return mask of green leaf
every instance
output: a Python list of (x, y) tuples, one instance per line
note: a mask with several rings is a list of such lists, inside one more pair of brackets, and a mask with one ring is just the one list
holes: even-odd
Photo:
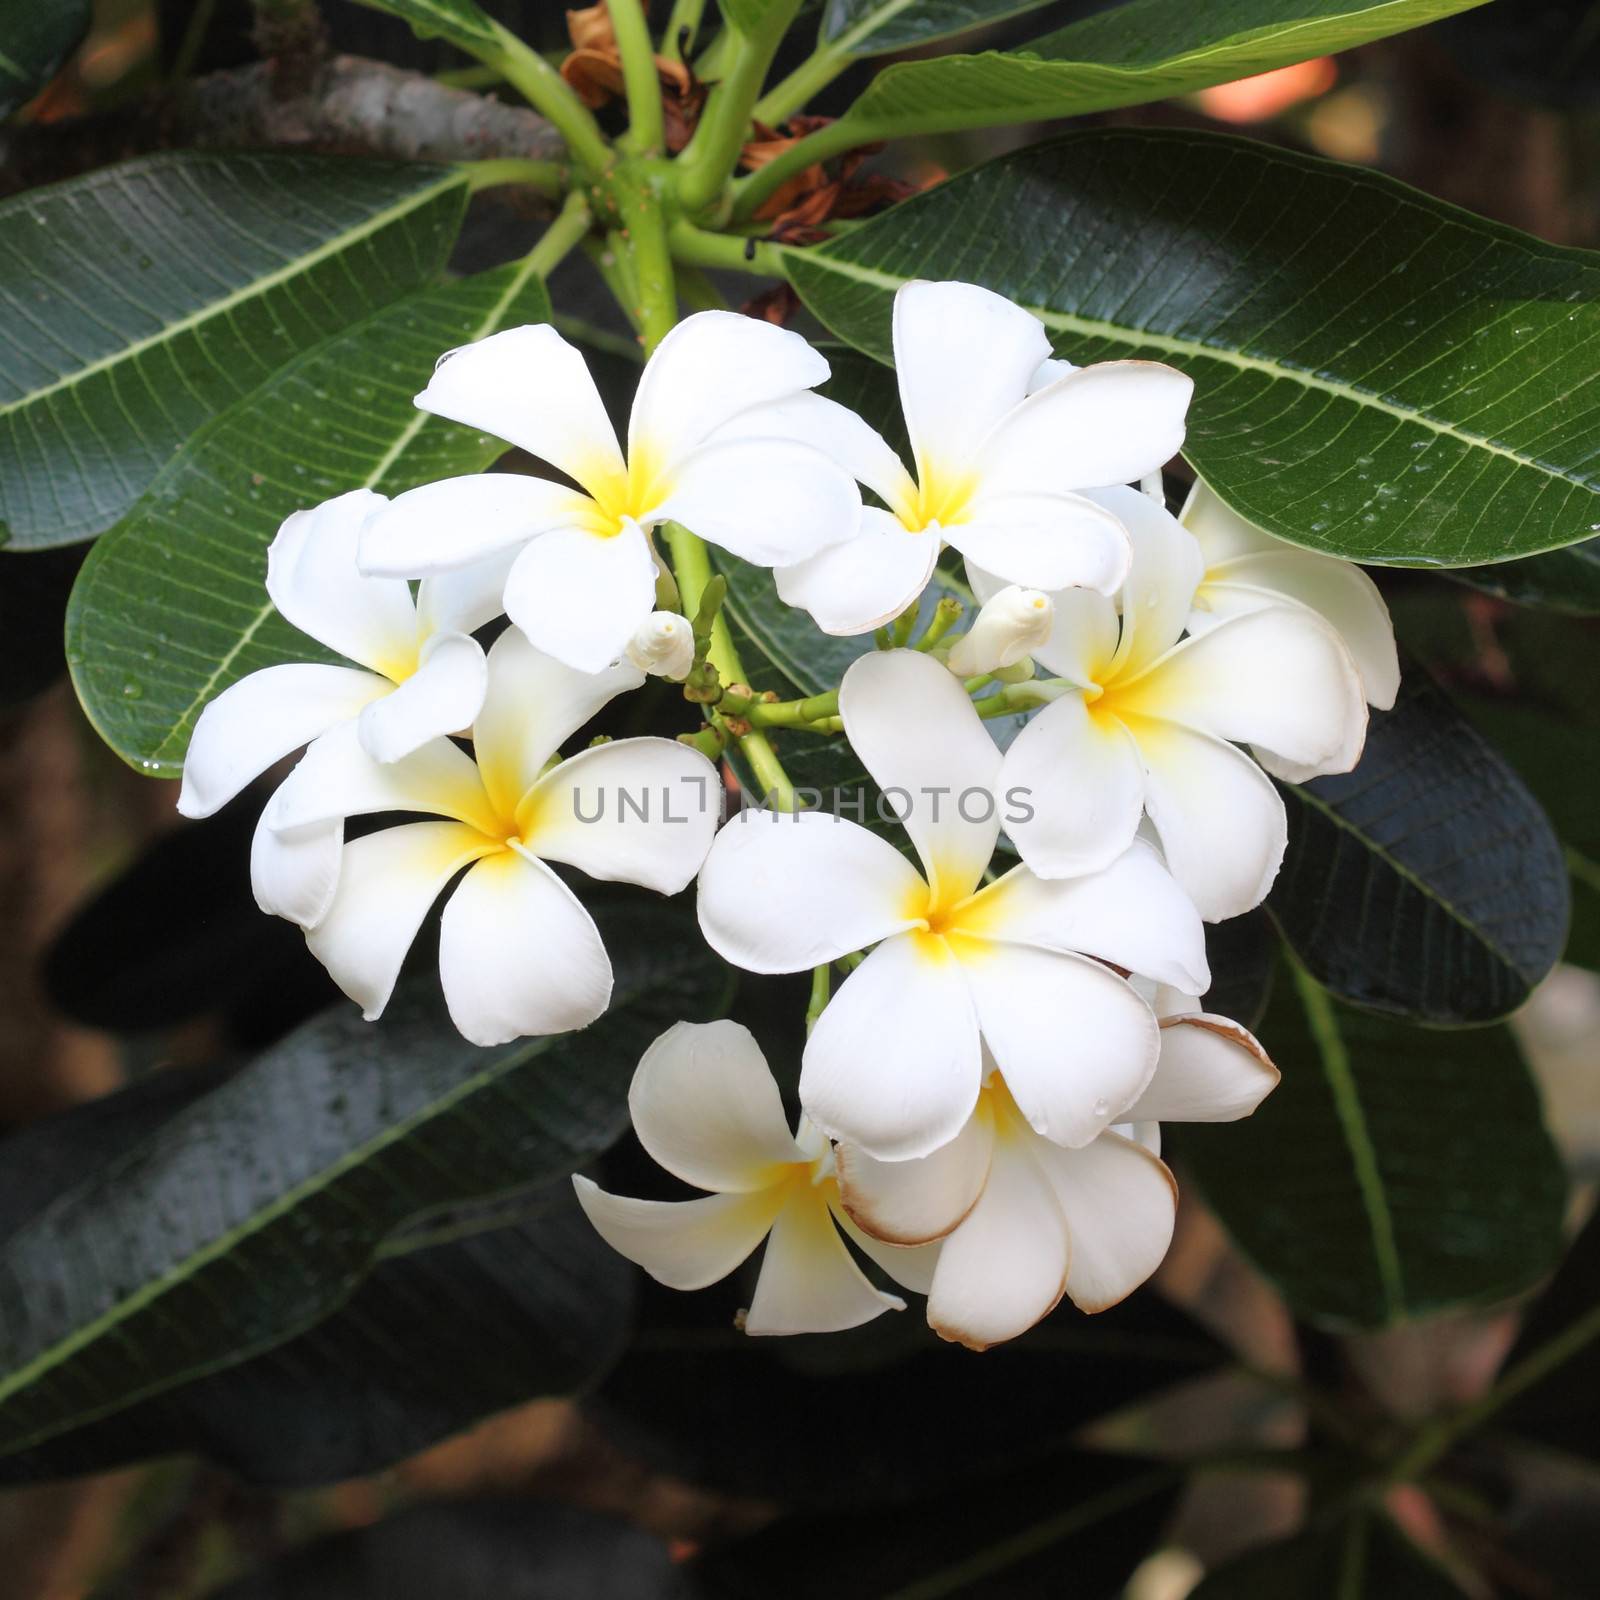
[(68, 615), (68, 656), (80, 699), (100, 734), (124, 759), (154, 774), (177, 776), (194, 722), (208, 700), (246, 673), (271, 664), (325, 657), (324, 651), (277, 616), (264, 592), (265, 552), (281, 521), (294, 510), (363, 485), (392, 493), (441, 477), (480, 470), (506, 450), (503, 442), (420, 413), (412, 402), (441, 353), (505, 326), (549, 317), (543, 284), (522, 264), (515, 264), (417, 293), (307, 352), (187, 442), (130, 514), (93, 551), (76, 586)]
[[(1479, 5), (1484, 0), (1207, 0), (1130, 0), (1065, 27), (1012, 51), (937, 57), (890, 66), (873, 80), (846, 116), (869, 139), (1054, 119), (1168, 98), (1367, 43)], [(874, 49), (893, 49), (956, 29), (947, 23), (913, 35), (910, 23), (923, 16), (953, 19), (966, 14), (1011, 14), (1028, 6), (941, 0), (912, 6), (898, 26), (891, 22), (865, 41)], [(850, 10), (904, 11), (903, 4), (851, 5)]]
[(142, 159), (0, 203), (0, 528), (15, 547), (56, 545), (99, 535), (125, 513), (194, 429), (260, 386), (300, 352), (437, 276), (458, 229), (468, 189), (463, 173), (429, 166), (297, 155), (180, 153)]
[(1538, 609), (1579, 616), (1600, 615), (1600, 540), (1590, 539), (1556, 550), (1519, 560), (1457, 570), (1451, 576), (1489, 594)]
[(1371, 713), (1365, 750), (1355, 772), (1279, 787), (1289, 812), (1290, 844), (1267, 904), (1286, 939), (1317, 980), (1345, 999), (1372, 1009), (1446, 1026), (1489, 1021), (1516, 1009), (1560, 957), (1568, 931), (1569, 893), (1562, 848), (1545, 814), (1522, 780), (1423, 675), (1408, 673), (1393, 711)]
[(91, 20), (91, 0), (4, 0), (0, 5), (0, 119), (10, 115), (47, 83), (86, 34)]
[(1248, 1551), (1208, 1575), (1190, 1594), (1190, 1600), (1345, 1600), (1366, 1597), (1375, 1600), (1464, 1600), (1464, 1592), (1436, 1562), (1412, 1543), (1385, 1515), (1360, 1511), (1332, 1527)]
[(473, 54), (489, 49), (500, 49), (501, 39), (494, 23), (472, 0), (358, 0), (361, 4), (400, 18), (408, 23), (420, 39), (439, 37)]
[(1182, 1473), (1154, 1462), (1087, 1451), (1068, 1451), (1003, 1477), (889, 1510), (877, 1508), (781, 1519), (753, 1536), (709, 1550), (690, 1570), (707, 1600), (811, 1600), (823, 1590), (818, 1581), (819, 1554), (826, 1552), (828, 1600), (892, 1600), (910, 1595), (961, 1596), (966, 1600), (1009, 1600), (1070, 1594), (1074, 1600), (1118, 1600), (1134, 1570), (1156, 1543), (1177, 1498)]
[(1282, 1072), (1282, 1082), (1251, 1117), (1237, 1124), (1183, 1126), (1178, 1143), (1190, 1171), (1239, 1246), (1301, 1316), (1321, 1324), (1372, 1329), (1456, 1306), (1501, 1301), (1535, 1282), (1559, 1257), (1567, 1181), (1542, 1119), (1539, 1095), (1505, 1027), (1453, 1032), (1407, 1028), (1338, 1004), (1296, 965), (1280, 976), (1260, 1035)]
[(1047, 6), (1052, 0), (828, 0), (819, 33), (819, 42), (837, 52), (857, 57), (907, 49)]
[(990, 161), (814, 249), (787, 251), (789, 275), (811, 309), (851, 344), (887, 361), (892, 293), (911, 277), (978, 281), (1038, 313), (1061, 354), (1079, 363), (1125, 357), (1166, 360), (1197, 383), (1185, 453), (1203, 476), (1249, 520), (1295, 543), (1352, 559), (1390, 564), (1462, 566), (1513, 558), (1589, 538), (1600, 523), (1600, 383), (1589, 350), (1600, 333), (1600, 265), (1592, 253), (1554, 247), (1428, 198), (1382, 176), (1218, 134), (1122, 130), (1079, 133)]
[(626, 1125), (625, 1090), (642, 1051), (670, 1021), (708, 1013), (723, 983), (681, 912), (629, 899), (600, 920), (617, 969), (613, 1009), (588, 1031), (482, 1051), (462, 1041), (444, 1014), (433, 973), (392, 1002), (381, 1026), (366, 1025), (347, 1004), (313, 1021), (178, 1114), (121, 1158), (98, 1167), (20, 1227), (0, 1249), (0, 1453), (20, 1451), (286, 1342), (336, 1311), (405, 1225), (449, 1206), (552, 1181), (612, 1142)]

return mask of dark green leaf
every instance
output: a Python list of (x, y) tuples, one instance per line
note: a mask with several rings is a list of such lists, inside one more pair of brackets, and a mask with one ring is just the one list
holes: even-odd
[(748, 1286), (721, 1284), (692, 1297), (645, 1285), (645, 1329), (590, 1403), (596, 1418), (622, 1446), (676, 1475), (728, 1491), (828, 1509), (902, 1501), (1032, 1462), (1066, 1446), (1083, 1424), (1172, 1385), (1202, 1376), (1227, 1361), (1226, 1352), (1197, 1324), (1150, 1292), (1091, 1319), (1067, 1307), (1012, 1345), (985, 1352), (981, 1359), (936, 1339), (915, 1305), (847, 1334), (772, 1341), (747, 1338), (732, 1326), (733, 1311)]
[(436, 276), (449, 250), (465, 205), (466, 179), (460, 172), (430, 166), (280, 154), (189, 153), (149, 157), (0, 203), (0, 325), (5, 328), (0, 378), (0, 528), (17, 547), (71, 543), (103, 532), (130, 508), (177, 448), (202, 423), (260, 386), (299, 353)]
[(787, 253), (789, 273), (811, 309), (852, 344), (887, 360), (892, 292), (909, 277), (968, 279), (1005, 294), (1042, 316), (1060, 353), (1077, 362), (1134, 357), (1169, 361), (1197, 381), (1185, 454), (1222, 496), (1256, 524), (1298, 544), (1366, 562), (1460, 566), (1508, 559), (1588, 539), (1600, 523), (1600, 380), (1588, 350), (1600, 333), (1600, 265), (1591, 253), (1554, 247), (1433, 200), (1382, 176), (1216, 134), (1120, 130), (1077, 134), (1002, 157), (919, 196), (818, 248)]
[(91, 20), (91, 0), (4, 0), (0, 5), (0, 119), (8, 116), (47, 83), (86, 34)]
[(249, 1482), (282, 1487), (327, 1483), (380, 1470), (498, 1410), (533, 1399), (570, 1394), (594, 1382), (622, 1351), (633, 1303), (634, 1269), (605, 1245), (579, 1209), (569, 1184), (564, 1180), (515, 1203), (478, 1208), (394, 1237), (348, 1301), (308, 1331), (246, 1361), (165, 1391), (119, 1413), (0, 1460), (0, 1481), (19, 1482), (75, 1475), (180, 1452), (203, 1454)]
[(501, 39), (494, 23), (473, 0), (360, 0), (360, 3), (403, 19), (410, 25), (420, 39), (439, 37), (473, 54), (500, 48)]
[(818, 40), (831, 51), (850, 56), (867, 56), (914, 47), (1046, 6), (1052, 0), (827, 0)]
[(1355, 772), (1281, 787), (1290, 816), (1290, 846), (1267, 903), (1283, 934), (1316, 978), (1343, 998), (1373, 1009), (1443, 1025), (1481, 1022), (1505, 1015), (1521, 1003), (1562, 954), (1570, 912), (1563, 852), (1548, 820), (1520, 778), (1425, 677), (1408, 673), (1393, 711), (1372, 713), (1365, 751)]
[(576, 1507), (519, 1498), (501, 1500), (445, 1501), (411, 1507), (364, 1529), (336, 1534), (294, 1551), (220, 1591), (211, 1600), (442, 1600), (664, 1600), (694, 1600), (664, 1541), (631, 1524)]
[(210, 698), (244, 674), (270, 664), (318, 658), (321, 649), (278, 617), (264, 592), (265, 552), (281, 521), (294, 510), (362, 485), (392, 493), (444, 476), (481, 469), (506, 449), (502, 442), (418, 411), (412, 402), (442, 352), (505, 326), (547, 318), (549, 300), (524, 264), (513, 264), (461, 281), (418, 292), (306, 353), (189, 441), (130, 514), (91, 554), (74, 592), (68, 620), (68, 653), (80, 699), (99, 732), (123, 758), (152, 773), (177, 776), (195, 719)]
[(1303, 1600), (1462, 1600), (1465, 1594), (1450, 1576), (1381, 1514), (1358, 1514), (1332, 1528), (1252, 1550), (1210, 1574), (1191, 1593), (1190, 1600)]
[(1250, 1118), (1234, 1125), (1182, 1127), (1180, 1150), (1208, 1199), (1239, 1245), (1300, 1315), (1320, 1324), (1375, 1328), (1458, 1305), (1494, 1302), (1523, 1290), (1550, 1268), (1559, 1252), (1567, 1183), (1542, 1120), (1539, 1096), (1507, 1029), (1452, 1031), (1407, 1028), (1338, 1004), (1296, 966), (1280, 976), (1260, 1035), (1282, 1072), (1282, 1082)]
[(1202, 998), (1207, 1011), (1234, 1019), (1252, 1030), (1257, 1027), (1265, 1011), (1274, 980), (1276, 943), (1269, 917), (1259, 909), (1205, 928), (1207, 957), (1213, 985)]
[[(848, 114), (848, 121), (860, 124), (864, 139), (1045, 120), (1160, 100), (1360, 45), (1481, 4), (1483, 0), (1206, 0), (1132, 0), (1084, 19), (1012, 51), (941, 57), (893, 65), (876, 77)], [(936, 0), (869, 35), (852, 53), (900, 47), (971, 23), (935, 21), (979, 12), (1012, 13), (1024, 6)], [(930, 25), (925, 33), (911, 37), (911, 26), (926, 14)], [(879, 0), (871, 9), (900, 10)]]
[[(964, 1597), (971, 1600), (1117, 1600), (1134, 1569), (1157, 1542), (1180, 1488), (1181, 1473), (1156, 1463), (1074, 1450), (1053, 1456), (1018, 1473), (890, 1510), (872, 1509), (784, 1519), (752, 1537), (710, 1550), (691, 1570), (708, 1600), (817, 1600), (890, 1600), (908, 1595)], [(826, 1582), (819, 1582), (821, 1563), (826, 1562)]]
[(19, 1229), (0, 1252), (0, 1450), (19, 1451), (281, 1343), (319, 1322), (344, 1301), (398, 1228), (423, 1213), (551, 1180), (612, 1142), (626, 1123), (625, 1088), (642, 1050), (669, 1021), (706, 1013), (721, 982), (680, 913), (632, 902), (603, 922), (618, 970), (614, 1010), (584, 1033), (481, 1051), (462, 1041), (444, 1015), (432, 974), (394, 1001), (381, 1026), (366, 1026), (347, 1005), (309, 1024), (173, 1119), (123, 1158), (92, 1172)]

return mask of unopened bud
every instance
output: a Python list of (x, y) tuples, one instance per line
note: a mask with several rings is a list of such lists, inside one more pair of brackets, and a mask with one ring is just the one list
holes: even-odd
[(684, 617), (672, 612), (658, 611), (651, 614), (636, 630), (626, 649), (627, 658), (643, 672), (681, 682), (687, 677), (694, 663), (694, 642), (690, 625)]
[(957, 640), (946, 659), (951, 670), (963, 678), (992, 673), (1017, 664), (1049, 640), (1053, 622), (1053, 603), (1043, 592), (1012, 585), (998, 592), (984, 605), (969, 631)]

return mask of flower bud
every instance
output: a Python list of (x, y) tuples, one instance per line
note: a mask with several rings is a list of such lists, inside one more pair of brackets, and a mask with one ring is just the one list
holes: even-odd
[(1054, 609), (1050, 598), (1040, 591), (1013, 585), (998, 592), (983, 606), (969, 631), (957, 640), (946, 659), (951, 670), (963, 678), (991, 673), (1018, 663), (1048, 641), (1052, 629)]
[(643, 672), (682, 682), (688, 675), (694, 663), (694, 639), (689, 623), (684, 617), (673, 612), (655, 611), (640, 625), (626, 648), (627, 658)]

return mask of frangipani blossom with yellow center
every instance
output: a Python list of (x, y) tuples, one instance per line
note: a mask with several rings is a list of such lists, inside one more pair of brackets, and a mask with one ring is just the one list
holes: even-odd
[(886, 1244), (927, 1247), (941, 1239), (928, 1291), (928, 1322), (942, 1337), (979, 1349), (1019, 1336), (1048, 1314), (1066, 1295), (1084, 1312), (1101, 1312), (1122, 1300), (1153, 1274), (1169, 1248), (1175, 1217), (1177, 1186), (1158, 1154), (1160, 1121), (1230, 1121), (1250, 1114), (1278, 1081), (1278, 1073), (1249, 1032), (1228, 1019), (1200, 1013), (1192, 1000), (1163, 987), (1155, 999), (1161, 1015), (1160, 1054), (1154, 1077), (1120, 1122), (1080, 1149), (1065, 1149), (1039, 1136), (1021, 1115), (1001, 1073), (991, 1066), (972, 1117), (954, 1141), (920, 1160), (884, 1163), (842, 1142), (835, 1158), (844, 1209), (864, 1232)]
[(754, 1294), (741, 1326), (752, 1336), (838, 1331), (860, 1325), (905, 1302), (871, 1286), (840, 1237), (841, 1228), (907, 1286), (924, 1288), (929, 1254), (878, 1245), (860, 1234), (840, 1208), (831, 1146), (804, 1116), (791, 1136), (776, 1083), (754, 1038), (739, 1024), (725, 1021), (704, 1024), (678, 1023), (652, 1043), (635, 1073), (628, 1098), (634, 1129), (646, 1151), (664, 1169), (707, 1195), (699, 1200), (658, 1202), (611, 1195), (580, 1175), (573, 1180), (583, 1210), (607, 1243), (669, 1287), (684, 1290), (703, 1288), (729, 1275), (767, 1241)]
[(1156, 1066), (1157, 1026), (1149, 1006), (1107, 961), (1199, 994), (1209, 985), (1200, 919), (1147, 843), (1134, 843), (1101, 873), (1071, 881), (1044, 882), (1022, 865), (983, 886), (1001, 822), (992, 797), (1002, 758), (961, 686), (940, 663), (913, 650), (867, 654), (850, 667), (839, 694), (840, 713), (851, 745), (886, 797), (893, 796), (924, 869), (920, 872), (886, 840), (854, 822), (819, 813), (748, 812), (721, 830), (701, 874), (698, 915), (709, 945), (735, 965), (764, 974), (803, 970), (876, 945), (825, 1008), (806, 1046), (800, 1092), (806, 1112), (824, 1131), (892, 1161), (925, 1155), (954, 1138), (971, 1114), (984, 1076), (980, 1040), (987, 1041), (1030, 1125), (1059, 1144), (1084, 1145), (1135, 1101)]
[[(178, 810), (188, 817), (209, 817), (273, 763), (350, 721), (361, 746), (376, 762), (396, 761), (431, 740), (466, 728), (479, 712), (487, 680), (484, 652), (470, 634), (499, 614), (506, 562), (489, 560), (422, 582), (414, 598), (406, 581), (363, 576), (357, 566), (358, 541), (367, 518), (388, 503), (382, 495), (359, 489), (286, 518), (268, 550), (266, 589), (278, 612), (301, 632), (358, 665), (295, 663), (262, 668), (231, 685), (207, 705), (196, 724), (185, 759)], [(311, 927), (325, 914), (336, 885), (343, 826), (334, 818), (288, 835), (258, 827), (252, 850), (252, 881), (261, 909)]]
[(644, 675), (629, 663), (596, 675), (582, 674), (535, 650), (516, 629), (508, 629), (489, 651), (487, 691), (472, 730), (476, 759), (441, 738), (388, 765), (372, 761), (349, 728), (336, 729), (313, 745), (272, 799), (263, 822), (288, 833), (337, 818), (397, 811), (444, 819), (402, 823), (345, 843), (333, 903), (307, 936), (308, 947), (371, 1021), (383, 1013), (408, 948), (434, 900), (464, 870), (444, 907), (439, 938), (440, 977), (451, 1017), (465, 1038), (482, 1046), (583, 1027), (604, 1011), (611, 991), (612, 970), (595, 923), (547, 862), (567, 863), (598, 879), (636, 884), (673, 894), (692, 881), (710, 844), (720, 805), (720, 784), (710, 761), (681, 743), (659, 738), (631, 738), (592, 747), (552, 765), (558, 746), (617, 694), (640, 685)]
[(1081, 585), (1109, 594), (1121, 583), (1130, 561), (1126, 539), (1114, 516), (1081, 493), (1085, 489), (1127, 483), (1159, 467), (1181, 447), (1192, 381), (1171, 367), (1147, 361), (1114, 361), (1068, 371), (1030, 395), (1030, 383), (1051, 350), (1039, 318), (991, 292), (971, 284), (911, 282), (896, 292), (893, 309), (893, 344), (898, 385), (913, 457), (914, 476), (880, 435), (846, 407), (805, 394), (747, 413), (723, 433), (774, 431), (809, 441), (848, 469), (884, 502), (863, 512), (859, 534), (803, 561), (777, 566), (776, 585), (785, 602), (806, 609), (825, 632), (844, 636), (867, 632), (907, 609), (926, 586), (944, 541), (1010, 583), (1046, 590)]
[[(1180, 514), (1180, 521), (1197, 538), (1205, 568), (1187, 623), (1190, 634), (1202, 633), (1225, 618), (1271, 605), (1301, 606), (1322, 617), (1342, 638), (1358, 668), (1367, 702), (1376, 709), (1392, 708), (1399, 689), (1400, 672), (1393, 626), (1385, 603), (1371, 577), (1357, 564), (1297, 547), (1262, 531), (1223, 503), (1205, 483), (1197, 480)], [(1297, 775), (1265, 751), (1260, 758), (1266, 769), (1295, 782)]]
[[(1157, 829), (1168, 867), (1207, 920), (1221, 920), (1249, 910), (1266, 896), (1287, 845), (1284, 806), (1269, 778), (1238, 744), (1264, 749), (1302, 775), (1350, 770), (1360, 757), (1368, 718), (1360, 674), (1346, 646), (1328, 623), (1303, 605), (1269, 605), (1228, 616), (1200, 634), (1182, 637), (1204, 572), (1199, 544), (1168, 512), (1135, 489), (1113, 488), (1097, 495), (1130, 532), (1134, 558), (1118, 609), (1107, 599), (1080, 589), (1057, 592), (1052, 636), (1033, 658), (1069, 686), (1026, 725), (1005, 753), (996, 793), (1022, 787), (1032, 795), (1032, 813), (1008, 828), (1025, 862), (1044, 878), (1068, 877), (1102, 868), (1126, 849), (1146, 811)], [(1003, 586), (1000, 577), (968, 563), (974, 591), (985, 598)]]
[(562, 471), (581, 488), (529, 476), (493, 473), (442, 480), (400, 495), (366, 530), (360, 557), (367, 572), (413, 577), (442, 572), (498, 552), (517, 552), (506, 582), (503, 608), (539, 649), (581, 671), (600, 672), (622, 657), (636, 630), (654, 608), (658, 567), (649, 532), (670, 519), (747, 561), (766, 566), (797, 561), (857, 532), (860, 494), (846, 474), (805, 443), (757, 431), (737, 438), (711, 437), (743, 411), (804, 392), (828, 376), (828, 363), (799, 336), (757, 319), (712, 310), (689, 317), (663, 339), (643, 371), (634, 399), (625, 456), (581, 354), (548, 324), (510, 329), (447, 355), (416, 402), (421, 409), (494, 434)]

